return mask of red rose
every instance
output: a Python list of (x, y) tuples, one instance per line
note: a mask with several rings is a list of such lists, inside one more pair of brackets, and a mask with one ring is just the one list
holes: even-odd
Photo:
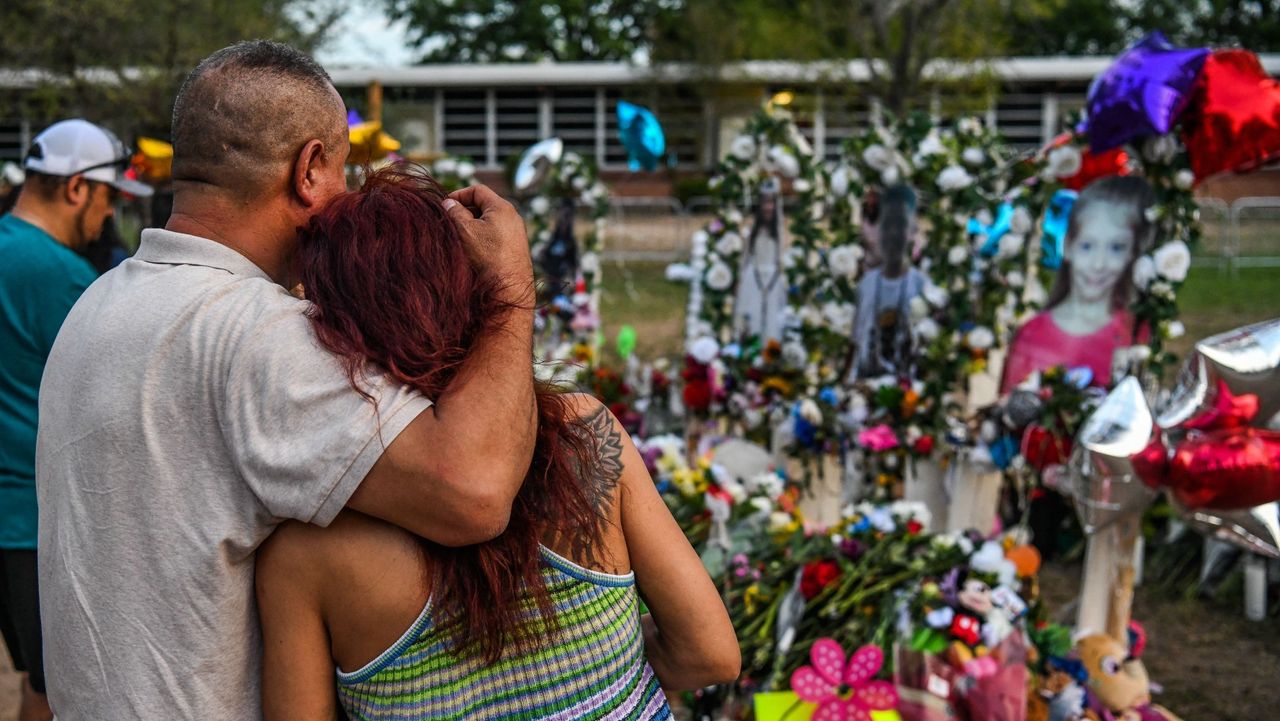
[(915, 441), (912, 447), (914, 452), (919, 455), (927, 455), (931, 453), (935, 445), (935, 440), (933, 436), (929, 435), (923, 435)]
[(802, 594), (806, 600), (810, 600), (841, 576), (840, 566), (833, 560), (820, 560), (806, 564), (803, 568), (800, 584)]
[(1071, 448), (1071, 441), (1055, 435), (1042, 426), (1036, 425), (1031, 425), (1026, 430), (1023, 437), (1022, 451), (1028, 465), (1037, 470), (1042, 470), (1048, 466), (1065, 463), (1070, 454)]
[(913, 519), (907, 522), (906, 528), (909, 534), (919, 534), (923, 529), (923, 524), (917, 520)]
[(682, 395), (685, 406), (690, 409), (697, 411), (705, 410), (709, 408), (711, 401), (711, 387), (706, 378), (689, 380), (684, 387)]

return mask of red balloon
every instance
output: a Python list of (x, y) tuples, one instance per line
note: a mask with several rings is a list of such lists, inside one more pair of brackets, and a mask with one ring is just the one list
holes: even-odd
[(1254, 169), (1280, 155), (1280, 84), (1270, 78), (1254, 53), (1244, 50), (1218, 50), (1205, 61), (1198, 84), (1183, 119), (1183, 134), (1192, 167), (1198, 182), (1223, 171), (1243, 172)]
[(1234, 428), (1203, 434), (1193, 433), (1178, 445), (1170, 462), (1167, 483), (1174, 497), (1188, 509), (1231, 510), (1250, 508), (1280, 499), (1280, 432), (1248, 428)]
[(1130, 462), (1135, 472), (1146, 485), (1153, 489), (1158, 489), (1165, 484), (1169, 468), (1169, 462), (1165, 445), (1158, 433), (1143, 450), (1130, 457)]
[(1212, 431), (1246, 426), (1257, 416), (1259, 408), (1259, 398), (1256, 394), (1248, 393), (1235, 395), (1224, 380), (1218, 378), (1213, 404), (1180, 424), (1179, 428), (1190, 430)]
[(1099, 153), (1095, 153), (1090, 150), (1084, 150), (1081, 170), (1075, 175), (1060, 181), (1065, 188), (1076, 191), (1080, 191), (1092, 181), (1102, 177), (1117, 175), (1130, 175), (1129, 163), (1129, 155), (1121, 148), (1116, 148)]
[[(1058, 180), (1065, 188), (1076, 191), (1080, 191), (1091, 182), (1099, 178), (1114, 175), (1130, 175), (1129, 155), (1120, 147), (1097, 153), (1086, 147), (1080, 149), (1082, 154), (1082, 164), (1080, 169), (1075, 175)], [(1055, 137), (1041, 152), (1046, 153), (1050, 150), (1072, 142), (1075, 136), (1072, 132), (1066, 132)]]

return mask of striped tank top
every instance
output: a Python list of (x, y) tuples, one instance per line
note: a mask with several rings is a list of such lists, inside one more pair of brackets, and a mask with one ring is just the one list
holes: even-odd
[(555, 608), (561, 631), (545, 646), (530, 653), (505, 655), (494, 665), (486, 666), (483, 658), (455, 656), (451, 651), (448, 637), (433, 623), (430, 598), (416, 621), (396, 643), (364, 667), (349, 673), (337, 670), (338, 697), (352, 721), (437, 719), (527, 721), (538, 719), (584, 720), (589, 719), (671, 719), (670, 707), (644, 654), (634, 574), (614, 575), (586, 569), (544, 547), (542, 575)]

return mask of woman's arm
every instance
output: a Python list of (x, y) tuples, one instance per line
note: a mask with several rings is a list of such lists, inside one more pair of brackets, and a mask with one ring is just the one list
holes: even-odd
[(601, 447), (618, 449), (623, 468), (619, 486), (621, 524), (627, 549), (640, 592), (653, 618), (643, 624), (646, 654), (664, 690), (691, 690), (736, 679), (740, 670), (740, 651), (733, 626), (715, 585), (659, 495), (641, 457), (619, 422), (613, 416), (610, 432), (618, 443), (604, 443)]
[(305, 542), (304, 525), (286, 522), (258, 549), (256, 565), (256, 593), (263, 640), (262, 700), (264, 721), (334, 721), (340, 718), (335, 695), (335, 676), (328, 635), (321, 612), (319, 574), (321, 568)]

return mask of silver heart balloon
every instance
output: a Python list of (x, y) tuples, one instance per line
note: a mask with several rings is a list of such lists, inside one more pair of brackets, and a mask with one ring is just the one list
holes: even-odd
[(1273, 502), (1246, 509), (1232, 511), (1188, 510), (1170, 496), (1169, 501), (1181, 518), (1196, 531), (1214, 538), (1231, 543), (1248, 551), (1280, 559), (1280, 503)]
[(521, 157), (513, 177), (513, 187), (517, 194), (524, 195), (535, 189), (549, 173), (552, 166), (559, 162), (564, 153), (564, 143), (559, 137), (553, 137), (538, 142), (526, 149)]
[(1256, 394), (1259, 399), (1259, 410), (1253, 425), (1264, 427), (1273, 426), (1280, 411), (1280, 319), (1274, 319), (1239, 328), (1204, 339), (1196, 344), (1195, 351), (1179, 375), (1174, 388), (1157, 420), (1160, 426), (1173, 432), (1183, 422), (1212, 405), (1217, 382), (1220, 378), (1235, 395)]
[(1069, 486), (1083, 530), (1091, 534), (1131, 514), (1141, 513), (1158, 493), (1145, 485), (1135, 472), (1130, 459), (1149, 445), (1155, 430), (1155, 423), (1138, 378), (1130, 376), (1121, 381), (1086, 420), (1080, 430), (1069, 463)]

